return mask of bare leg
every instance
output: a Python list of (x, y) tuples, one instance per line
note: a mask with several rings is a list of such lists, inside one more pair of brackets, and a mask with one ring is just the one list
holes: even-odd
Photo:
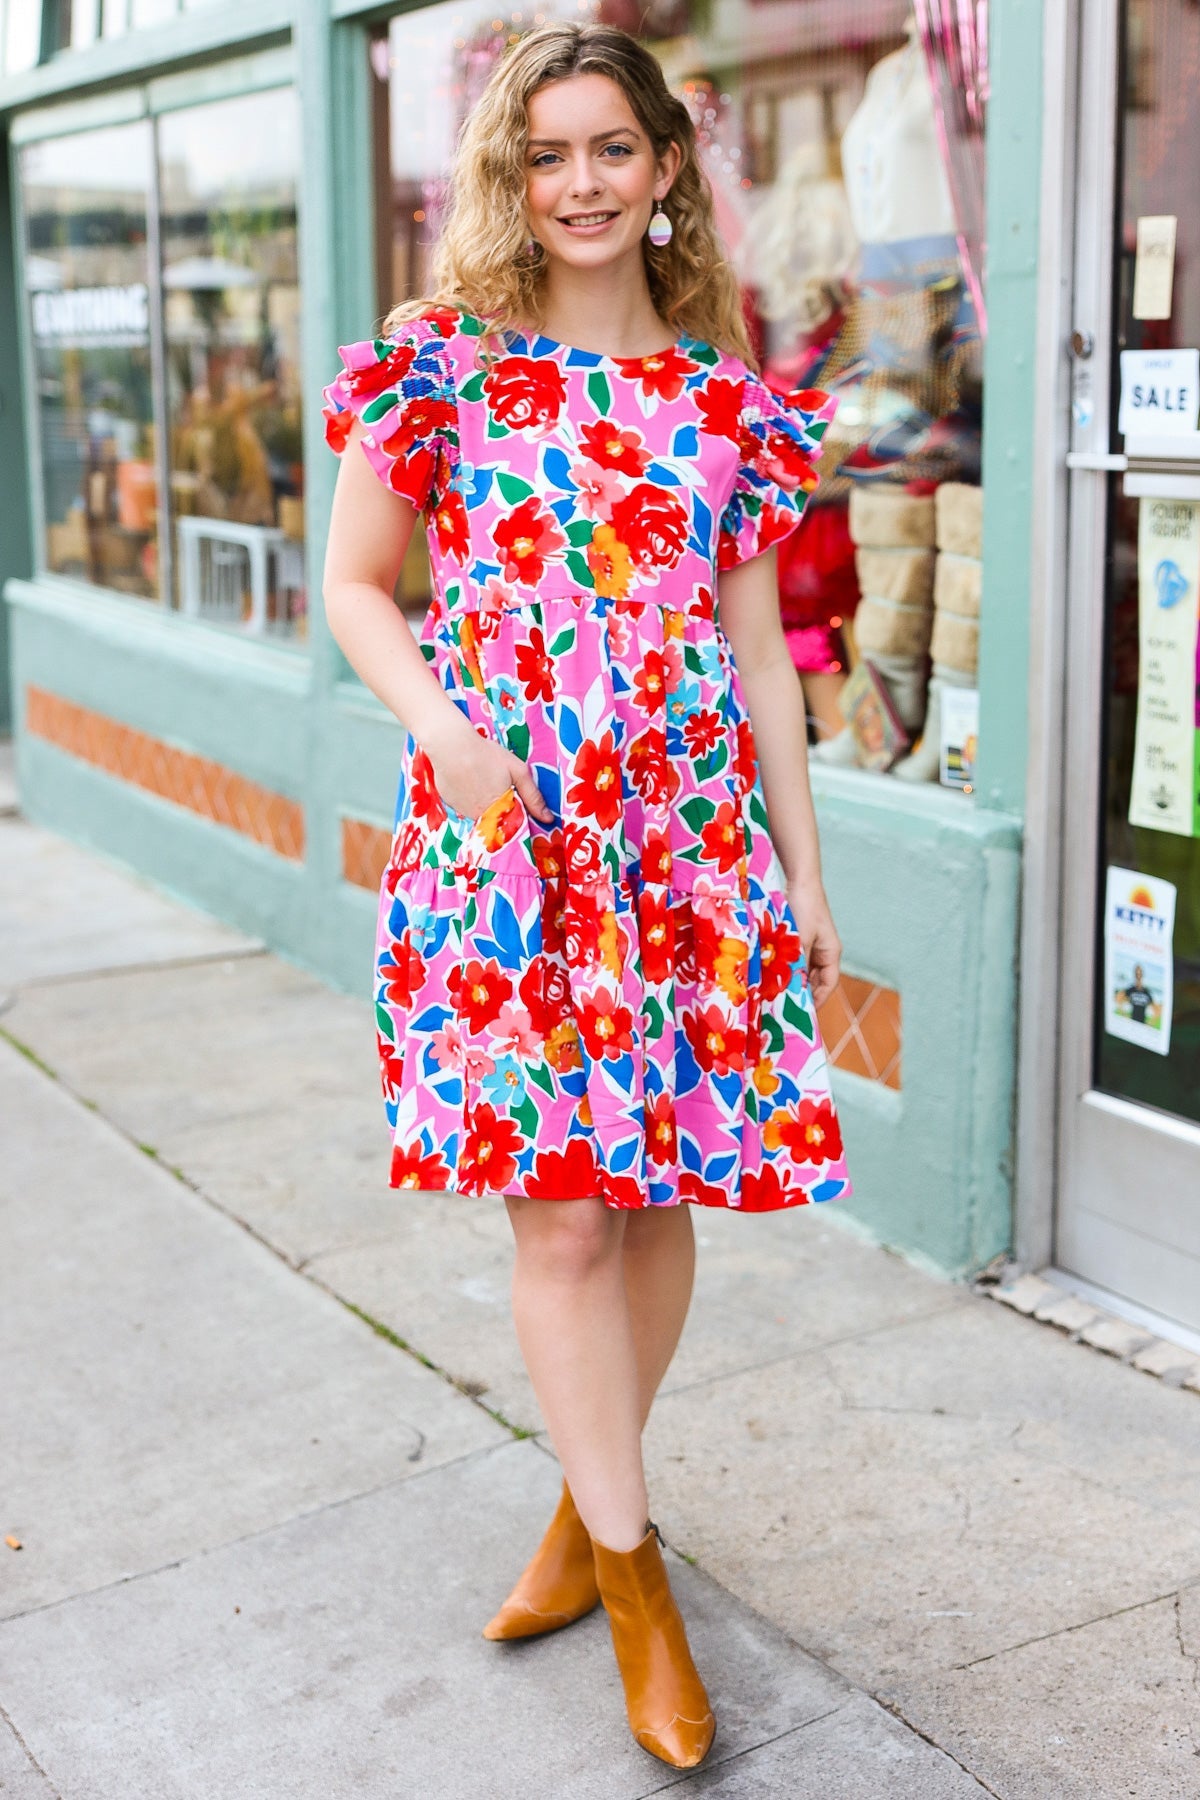
[(623, 1245), (628, 1214), (608, 1208), (600, 1199), (557, 1202), (508, 1196), (506, 1202), (517, 1242), (513, 1282), (513, 1312), (519, 1344), (553, 1443), (581, 1518), (592, 1537), (615, 1551), (632, 1551), (644, 1538), (648, 1507), (640, 1444), (641, 1416), (637, 1350), (626, 1288)]
[(644, 1427), (656, 1393), (675, 1352), (688, 1311), (694, 1278), (695, 1248), (691, 1206), (683, 1202), (677, 1206), (649, 1208), (626, 1215), (624, 1243), (624, 1275), (637, 1362), (640, 1418)]

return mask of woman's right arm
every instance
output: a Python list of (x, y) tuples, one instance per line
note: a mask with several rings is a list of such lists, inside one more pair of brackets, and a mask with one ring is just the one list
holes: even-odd
[(551, 817), (526, 762), (496, 742), (482, 737), (443, 687), (392, 596), (418, 517), (410, 502), (385, 487), (362, 453), (363, 424), (355, 419), (341, 459), (331, 515), (322, 586), (326, 617), (333, 637), (365, 685), (385, 704), (430, 758), (438, 791), (452, 808), (468, 817), (477, 817), (510, 783), (516, 785), (527, 808), (541, 818)]

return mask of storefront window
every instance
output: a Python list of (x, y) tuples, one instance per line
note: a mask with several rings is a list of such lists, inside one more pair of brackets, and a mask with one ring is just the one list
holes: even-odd
[(26, 268), (41, 456), (46, 568), (131, 595), (160, 597), (151, 373), (147, 217), (152, 151), (150, 127), (139, 123), (27, 146), (20, 159), (27, 237)]
[[(766, 378), (781, 390), (819, 384), (840, 395), (838, 418), (826, 439), (819, 498), (778, 557), (783, 614), (819, 757), (835, 763), (892, 770), (906, 780), (970, 785), (981, 572), (980, 505), (982, 181), (983, 7), (960, 0), (953, 27), (939, 22), (947, 9), (892, 0), (838, 0), (836, 7), (781, 0), (651, 0), (639, 29), (691, 111), (716, 199), (719, 229), (743, 284), (746, 314)], [(452, 142), (473, 99), (511, 36), (556, 15), (551, 7), (496, 13), (450, 0), (395, 19), (371, 44), (381, 108), (378, 216), (381, 246), (378, 311), (428, 289), (428, 255), (438, 227)], [(616, 0), (564, 7), (564, 15), (631, 27), (638, 17)], [(422, 609), (429, 594), (413, 554), (402, 581), (401, 604)]]
[(294, 93), (284, 88), (171, 113), (159, 120), (163, 300), (174, 556), (174, 601), (184, 613), (302, 636), (305, 628), (297, 216), (298, 121)]
[[(306, 633), (296, 185), (299, 155), (297, 107), (292, 89), (277, 89), (167, 113), (154, 120), (29, 144), (20, 157), (30, 331), (34, 354), (45, 518), (44, 560), (47, 570), (130, 595), (159, 600), (192, 617), (252, 634), (303, 638)], [(151, 267), (148, 223), (157, 213), (161, 255)], [(164, 496), (159, 485), (164, 464), (170, 480)]]

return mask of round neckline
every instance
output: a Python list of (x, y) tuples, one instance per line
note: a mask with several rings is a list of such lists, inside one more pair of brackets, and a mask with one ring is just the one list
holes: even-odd
[(529, 354), (560, 354), (590, 359), (614, 367), (629, 365), (641, 367), (650, 362), (668, 357), (674, 352), (686, 353), (684, 345), (693, 341), (687, 334), (682, 334), (669, 345), (640, 357), (616, 357), (552, 339), (545, 333), (522, 330), (512, 333), (527, 345)]

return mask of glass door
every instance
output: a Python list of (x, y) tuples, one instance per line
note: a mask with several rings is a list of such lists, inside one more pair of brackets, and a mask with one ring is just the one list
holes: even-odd
[(1200, 78), (1200, 9), (1193, 0), (1096, 0), (1085, 8), (1081, 74), (1071, 504), (1062, 1018), (1061, 1160), (1055, 1255), (1058, 1265), (1151, 1311), (1200, 1329), (1200, 395), (1200, 114), (1193, 103)]

